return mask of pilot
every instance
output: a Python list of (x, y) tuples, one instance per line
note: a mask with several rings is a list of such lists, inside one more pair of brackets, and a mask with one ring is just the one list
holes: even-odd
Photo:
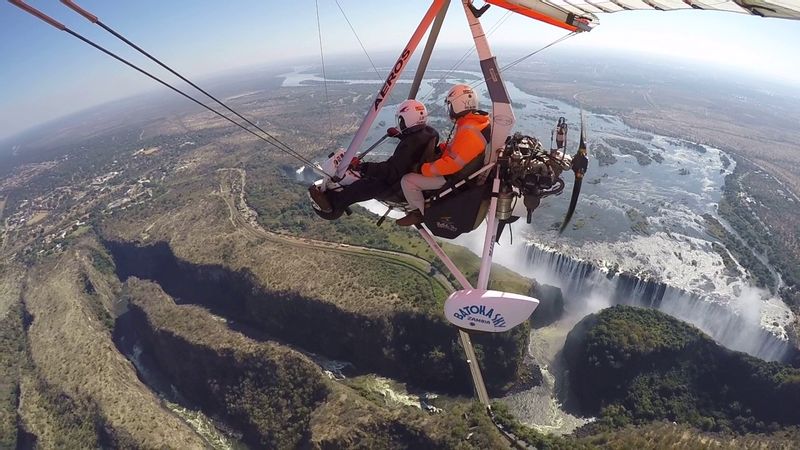
[(418, 173), (409, 173), (402, 177), (401, 184), (404, 195), (409, 205), (415, 209), (395, 223), (401, 226), (417, 225), (422, 222), (425, 204), (423, 191), (440, 189), (449, 181), (456, 182), (470, 175), (483, 166), (485, 148), (491, 137), (491, 121), (488, 113), (478, 109), (479, 99), (476, 92), (467, 84), (458, 84), (451, 88), (445, 100), (450, 119), (456, 124), (453, 137), (444, 147), (441, 157), (433, 162), (425, 163), (420, 166)]

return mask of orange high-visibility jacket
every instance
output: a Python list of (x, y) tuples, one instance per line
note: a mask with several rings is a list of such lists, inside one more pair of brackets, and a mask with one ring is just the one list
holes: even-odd
[(443, 176), (456, 173), (473, 160), (483, 155), (487, 144), (487, 138), (484, 132), (490, 125), (490, 119), (488, 115), (482, 114), (468, 114), (456, 120), (455, 134), (448, 144), (441, 158), (430, 163), (426, 163), (421, 166), (421, 174), (428, 177), (437, 176)]

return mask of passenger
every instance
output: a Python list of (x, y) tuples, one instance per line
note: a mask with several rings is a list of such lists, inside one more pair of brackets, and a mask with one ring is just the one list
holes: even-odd
[(322, 192), (313, 185), (309, 187), (309, 192), (313, 200), (323, 212), (330, 212), (334, 210), (342, 210), (350, 205), (392, 193), (393, 188), (405, 174), (411, 172), (414, 166), (418, 166), (429, 143), (434, 140), (432, 147), (438, 143), (439, 135), (437, 131), (427, 125), (428, 111), (420, 101), (411, 99), (403, 102), (398, 106), (395, 114), (400, 140), (391, 157), (382, 162), (361, 162), (355, 157), (348, 168), (361, 174), (360, 179), (338, 191), (330, 190)]
[(491, 122), (488, 113), (478, 110), (479, 99), (475, 91), (469, 85), (459, 84), (451, 88), (445, 100), (451, 121), (455, 122), (455, 130), (452, 138), (446, 145), (440, 158), (432, 162), (422, 164), (418, 173), (410, 173), (404, 176), (401, 181), (402, 190), (408, 204), (415, 209), (395, 223), (401, 226), (417, 225), (422, 222), (425, 204), (423, 191), (440, 189), (449, 180), (456, 182), (470, 175), (483, 166), (485, 148), (491, 137)]

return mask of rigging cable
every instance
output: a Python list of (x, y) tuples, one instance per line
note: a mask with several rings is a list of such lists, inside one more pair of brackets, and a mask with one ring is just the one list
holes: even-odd
[(357, 40), (375, 72), (379, 79), (382, 79), (383, 77), (379, 72), (361, 40), (338, 0), (334, 0), (354, 35)]
[(62, 0), (63, 3), (87, 19), (91, 22), (96, 24), (111, 34), (153, 61), (200, 92), (202, 93), (229, 111), (273, 140), (285, 149), (289, 151), (294, 152), (292, 148), (250, 120), (231, 108), (226, 104), (179, 73), (143, 49), (120, 34), (105, 24), (92, 14), (81, 8), (70, 0)]
[(316, 15), (318, 32), (320, 55), (321, 59), (323, 80), (325, 100), (327, 110), (329, 125), (329, 136), (331, 141), (334, 141), (333, 123), (329, 98), (324, 56), (323, 45), (319, 12), (318, 0), (315, 0)]
[(301, 155), (290, 148), (283, 148), (274, 142), (255, 132), (195, 98), (136, 65), (101, 46), (46, 15), (40, 11), (30, 6), (19, 0), (11, 0), (11, 3), (43, 21), (60, 30), (64, 31), (87, 44), (130, 67), (175, 92), (233, 124), (291, 156), (316, 171), (321, 170)]
[[(500, 68), (500, 73), (512, 68), (527, 59), (550, 47), (559, 43), (569, 38), (578, 34), (578, 31), (573, 31), (561, 37), (539, 49), (532, 52)], [(485, 84), (485, 80), (472, 83), (470, 86), (474, 88), (483, 84)]]
[[(431, 89), (420, 100), (423, 104), (436, 90), (435, 86), (443, 82), (456, 70), (461, 66), (472, 53), (476, 51), (476, 46), (474, 45), (466, 51), (448, 71), (433, 84)], [(487, 33), (487, 37), (492, 35), (511, 15), (513, 11), (507, 11), (492, 27)]]

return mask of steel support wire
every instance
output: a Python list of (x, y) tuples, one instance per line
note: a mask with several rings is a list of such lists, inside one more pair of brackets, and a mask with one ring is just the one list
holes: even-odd
[(308, 166), (313, 170), (321, 172), (315, 165), (289, 148), (283, 148), (278, 144), (262, 136), (211, 107), (201, 102), (195, 98), (181, 90), (173, 86), (156, 76), (90, 40), (40, 11), (32, 7), (21, 0), (9, 0), (10, 3), (17, 7), (47, 23), (57, 29), (65, 32), (124, 64), (195, 103), (276, 148)]
[[(499, 69), (500, 73), (504, 73), (506, 70), (510, 69), (529, 58), (545, 50), (546, 49), (559, 43), (578, 34), (578, 31), (567, 34), (544, 46), (524, 56), (519, 58), (504, 66)], [(485, 80), (481, 81), (473, 82), (470, 86), (474, 88), (483, 84), (486, 82)]]
[(319, 46), (322, 70), (324, 90), (325, 100), (329, 124), (329, 135), (332, 143), (334, 140), (333, 124), (328, 91), (328, 87), (325, 64), (321, 26), (319, 11), (318, 0), (315, 0), (315, 7), (318, 32)]
[[(434, 83), (431, 85), (432, 87), (423, 97), (420, 101), (424, 103), (435, 91), (435, 86), (444, 81), (463, 64), (470, 55), (476, 51), (476, 46), (474, 45), (465, 52), (447, 72)], [(510, 16), (513, 12), (507, 11), (492, 27), (487, 33), (487, 37), (491, 36)], [(436, 109), (436, 113), (442, 107)]]
[(370, 63), (379, 80), (383, 78), (383, 77), (379, 72), (360, 38), (351, 22), (345, 12), (338, 0), (334, 0), (336, 4), (354, 35), (359, 44)]
[(65, 5), (91, 22), (99, 26), (114, 36), (142, 54), (211, 99), (220, 105), (224, 108), (261, 132), (289, 151), (295, 152), (290, 147), (236, 111), (231, 108), (226, 104), (173, 69), (108, 26), (98, 19), (99, 18), (82, 8), (71, 0), (59, 0)]

